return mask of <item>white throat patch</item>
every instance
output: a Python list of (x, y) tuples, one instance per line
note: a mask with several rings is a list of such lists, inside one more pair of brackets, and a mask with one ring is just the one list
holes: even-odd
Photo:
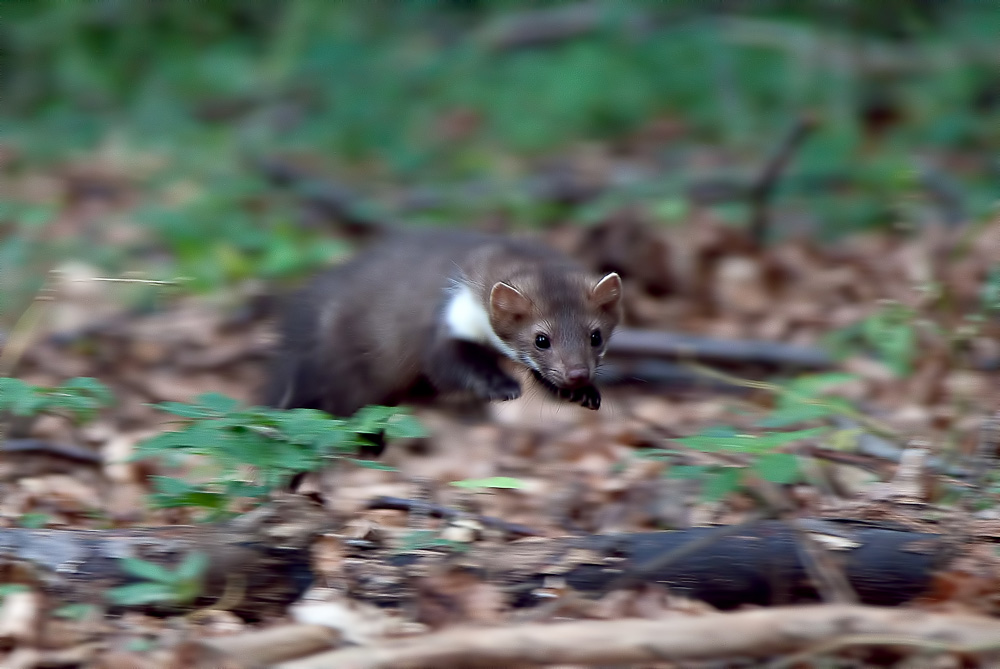
[(456, 282), (444, 310), (444, 318), (450, 337), (473, 342), (491, 347), (511, 359), (523, 363), (523, 361), (512, 348), (502, 341), (490, 325), (488, 313), (470, 287), (462, 282)]

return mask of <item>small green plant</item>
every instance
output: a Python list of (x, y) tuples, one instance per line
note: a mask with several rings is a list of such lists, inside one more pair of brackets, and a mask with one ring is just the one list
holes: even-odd
[[(831, 386), (853, 379), (849, 374), (830, 373), (803, 376), (783, 384), (752, 384), (773, 391), (776, 399), (773, 409), (755, 423), (760, 432), (741, 431), (729, 426), (713, 427), (691, 436), (674, 439), (676, 443), (688, 448), (705, 452), (727, 452), (746, 456), (747, 464), (672, 466), (666, 473), (672, 478), (692, 478), (702, 481), (702, 494), (707, 500), (716, 501), (744, 487), (747, 475), (752, 474), (764, 480), (780, 484), (794, 483), (802, 479), (797, 455), (781, 450), (797, 442), (822, 439), (836, 442), (846, 431), (825, 422), (836, 416), (858, 419), (858, 413), (851, 404), (842, 398), (825, 396), (824, 392)], [(671, 451), (647, 450), (640, 453), (646, 458), (669, 459)], [(812, 427), (798, 427), (810, 423), (822, 423)]]
[(875, 313), (859, 322), (835, 332), (827, 337), (826, 344), (836, 355), (842, 356), (858, 350), (869, 351), (886, 363), (897, 376), (904, 377), (910, 373), (917, 350), (917, 331), (915, 325), (918, 315), (912, 308), (895, 302), (889, 302)]
[(0, 601), (2, 601), (6, 596), (17, 593), (28, 592), (32, 589), (27, 586), (22, 584), (2, 584), (0, 587)]
[(161, 507), (198, 507), (209, 511), (212, 518), (228, 513), (233, 501), (242, 498), (259, 499), (285, 484), (297, 473), (315, 470), (331, 459), (346, 459), (365, 467), (387, 469), (385, 465), (357, 458), (359, 448), (371, 444), (373, 436), (382, 433), (389, 438), (419, 437), (424, 435), (422, 425), (402, 409), (376, 406), (366, 407), (349, 419), (335, 418), (321, 411), (306, 409), (281, 410), (262, 407), (242, 407), (238, 401), (220, 394), (210, 393), (198, 397), (193, 404), (170, 402), (155, 405), (162, 410), (179, 417), (182, 429), (166, 432), (140, 445), (135, 458), (162, 456), (176, 464), (176, 457), (183, 454), (204, 456), (207, 461), (206, 481), (195, 483), (164, 476), (153, 478), (156, 491), (152, 502)]
[(139, 582), (111, 589), (107, 594), (108, 599), (114, 604), (126, 606), (161, 603), (184, 604), (191, 602), (201, 594), (203, 585), (203, 578), (208, 566), (208, 556), (200, 552), (192, 552), (186, 556), (174, 571), (154, 563), (135, 558), (122, 558), (122, 568), (128, 573), (142, 580)]
[(53, 611), (53, 616), (67, 620), (80, 621), (84, 620), (99, 611), (97, 605), (82, 603), (72, 603), (59, 607)]
[(468, 479), (452, 482), (450, 485), (457, 487), (471, 489), (520, 489), (524, 487), (523, 483), (520, 479), (509, 477), (490, 477), (482, 479)]
[(463, 542), (451, 540), (440, 536), (437, 530), (412, 530), (404, 535), (396, 552), (403, 553), (421, 550), (441, 548), (459, 552), (467, 550), (469, 546)]
[(1000, 313), (1000, 263), (996, 263), (990, 271), (981, 291), (981, 311), (987, 314), (995, 314)]
[(98, 410), (112, 404), (112, 393), (96, 379), (84, 377), (74, 378), (56, 387), (46, 387), (31, 385), (19, 379), (10, 377), (0, 377), (0, 413), (7, 413), (20, 417), (30, 417), (42, 414), (52, 414), (64, 417), (77, 425), (94, 418)]
[(21, 515), (18, 519), (18, 525), (21, 527), (31, 529), (39, 529), (44, 527), (50, 522), (51, 518), (48, 514), (37, 512), (28, 512)]

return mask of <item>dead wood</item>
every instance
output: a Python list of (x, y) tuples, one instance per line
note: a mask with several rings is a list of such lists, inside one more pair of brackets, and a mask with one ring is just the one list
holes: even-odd
[(795, 153), (807, 137), (817, 126), (817, 119), (811, 115), (804, 115), (799, 118), (768, 160), (750, 187), (749, 194), (749, 201), (751, 212), (748, 226), (751, 237), (759, 247), (763, 246), (769, 236), (770, 205), (782, 176)]
[(638, 385), (647, 390), (655, 389), (660, 391), (675, 392), (697, 391), (718, 394), (745, 394), (749, 390), (744, 386), (729, 383), (724, 380), (708, 377), (680, 364), (650, 359), (639, 359), (635, 360), (612, 360), (604, 362), (595, 375), (601, 386), (620, 385)]
[(15, 455), (20, 456), (39, 455), (63, 459), (77, 464), (92, 465), (100, 465), (102, 461), (100, 454), (88, 449), (71, 444), (63, 444), (32, 438), (25, 438), (21, 439), (7, 439), (0, 443), (0, 451), (6, 456)]
[(57, 443), (45, 440), (30, 438), (0, 439), (0, 481), (13, 481), (21, 478), (46, 474), (80, 474), (82, 469), (96, 471), (104, 464), (101, 455), (93, 450), (70, 444)]
[[(404, 510), (437, 518), (454, 519), (469, 515), (455, 509), (415, 499), (409, 499), (386, 496), (380, 496), (369, 501), (367, 505), (369, 509), (385, 509)], [(543, 536), (541, 532), (533, 528), (515, 523), (511, 523), (495, 517), (477, 515), (472, 517), (481, 524), (486, 527), (500, 530), (511, 536), (516, 537)]]
[(653, 330), (622, 328), (615, 332), (608, 344), (607, 360), (621, 363), (627, 358), (651, 358), (659, 360), (691, 361), (723, 367), (759, 365), (775, 369), (818, 370), (829, 369), (834, 363), (830, 356), (820, 349), (790, 345), (776, 342), (749, 340), (726, 340)]
[(350, 667), (354, 669), (403, 669), (485, 666), (535, 666), (557, 664), (604, 665), (703, 660), (742, 657), (762, 658), (814, 649), (818, 653), (852, 645), (921, 646), (939, 650), (995, 650), (1000, 636), (1000, 622), (983, 616), (954, 615), (847, 605), (827, 605), (810, 607), (795, 607), (648, 620), (585, 621), (548, 624), (531, 624), (481, 629), (455, 629), (371, 646), (340, 650), (278, 665), (279, 669), (318, 669), (322, 667)]
[(209, 569), (205, 575), (200, 598), (183, 606), (154, 606), (147, 609), (155, 613), (172, 613), (216, 604), (253, 621), (271, 613), (279, 614), (308, 587), (312, 579), (309, 549), (317, 533), (330, 523), (328, 515), (301, 499), (289, 498), (258, 509), (229, 523), (200, 526), (173, 526), (123, 530), (37, 530), (21, 528), (0, 528), (3, 582), (21, 582), (38, 588), (57, 601), (107, 604), (106, 590), (138, 581), (122, 569), (121, 557), (134, 557), (173, 569), (192, 551), (202, 552), (209, 557)]
[[(121, 568), (120, 557), (131, 556), (173, 568), (191, 551), (203, 551), (211, 558), (201, 597), (187, 606), (151, 607), (150, 611), (172, 613), (189, 608), (211, 606), (228, 609), (251, 620), (281, 610), (302, 593), (312, 580), (308, 549), (317, 533), (328, 528), (328, 516), (300, 500), (285, 500), (223, 525), (99, 531), (0, 529), (0, 549), (6, 557), (7, 581), (20, 581), (39, 588), (58, 601), (104, 603), (107, 589), (136, 581)], [(780, 521), (764, 521), (731, 533), (730, 528), (697, 528), (681, 531), (521, 541), (499, 546), (477, 546), (462, 555), (463, 564), (498, 578), (514, 606), (534, 605), (533, 592), (555, 573), (576, 592), (596, 598), (621, 585), (623, 575), (634, 581), (664, 584), (679, 593), (725, 609), (746, 604), (767, 605), (813, 601), (818, 597), (799, 547), (795, 529)], [(892, 605), (904, 602), (924, 592), (932, 571), (950, 557), (950, 545), (943, 536), (824, 521), (839, 564), (862, 603)], [(406, 584), (412, 571), (449, 565), (453, 557), (433, 550), (408, 553), (357, 546), (343, 576), (352, 596), (390, 606), (405, 604), (411, 596)], [(678, 559), (664, 560), (665, 555), (698, 541), (697, 550), (689, 550)]]
[[(771, 605), (818, 601), (819, 595), (809, 576), (807, 561), (800, 548), (799, 530), (782, 521), (761, 521), (733, 531), (731, 527), (697, 528), (680, 531), (591, 536), (548, 540), (532, 539), (499, 546), (475, 546), (460, 556), (462, 567), (481, 571), (499, 582), (515, 607), (535, 605), (534, 592), (555, 575), (578, 593), (588, 597), (601, 597), (625, 583), (659, 583), (676, 593), (726, 609), (748, 604)], [(898, 605), (925, 592), (933, 571), (946, 562), (953, 552), (946, 537), (849, 523), (826, 521), (810, 528), (810, 535), (831, 549), (831, 554), (863, 604)], [(356, 554), (358, 559), (345, 573), (352, 596), (384, 605), (403, 606), (411, 595), (402, 587), (411, 573), (425, 573), (454, 563), (449, 555), (427, 551), (403, 554), (387, 551), (368, 551)]]
[(234, 635), (199, 639), (182, 644), (176, 651), (178, 657), (183, 657), (187, 666), (216, 666), (220, 664), (248, 669), (271, 666), (275, 663), (296, 659), (336, 647), (340, 638), (338, 632), (329, 627), (317, 625), (292, 624), (261, 629)]

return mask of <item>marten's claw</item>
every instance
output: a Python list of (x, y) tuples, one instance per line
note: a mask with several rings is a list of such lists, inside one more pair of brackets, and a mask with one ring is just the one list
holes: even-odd
[(532, 374), (540, 384), (558, 398), (584, 407), (593, 410), (599, 409), (601, 404), (601, 395), (599, 390), (592, 384), (576, 388), (562, 388), (552, 383), (543, 377), (536, 371), (532, 369)]
[(570, 401), (592, 410), (599, 410), (601, 403), (601, 395), (597, 388), (593, 385), (589, 385), (567, 391), (568, 395), (566, 398)]

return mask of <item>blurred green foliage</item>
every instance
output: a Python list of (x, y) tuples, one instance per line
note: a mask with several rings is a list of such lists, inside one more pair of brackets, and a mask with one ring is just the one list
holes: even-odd
[[(798, 114), (810, 108), (824, 123), (796, 157), (794, 170), (819, 179), (850, 177), (852, 186), (842, 189), (784, 188), (782, 196), (829, 230), (913, 222), (912, 203), (928, 199), (923, 157), (967, 166), (948, 183), (971, 216), (985, 213), (995, 203), (1000, 141), (1000, 79), (996, 67), (1000, 4), (972, 2), (829, 0), (728, 3), (695, 1), (596, 3), (597, 23), (577, 36), (531, 47), (497, 48), (498, 38), (520, 14), (541, 7), (551, 12), (527, 23), (543, 25), (554, 11), (574, 12), (580, 3), (470, 0), (358, 3), (301, 0), (166, 2), (23, 0), (5, 3), (0, 38), (5, 73), (0, 79), (0, 123), (20, 156), (13, 169), (33, 169), (79, 157), (97, 146), (117, 146), (124, 162), (155, 156), (158, 168), (135, 171), (148, 199), (137, 220), (145, 222), (171, 259), (165, 268), (133, 249), (96, 249), (68, 244), (42, 252), (37, 230), (54, 216), (56, 203), (6, 202), (0, 213), (0, 265), (28, 267), (54, 255), (84, 250), (104, 266), (144, 264), (164, 274), (192, 276), (194, 287), (208, 289), (256, 275), (279, 279), (318, 265), (340, 249), (316, 245), (322, 231), (303, 229), (290, 202), (283, 201), (255, 177), (247, 159), (287, 152), (308, 156), (360, 192), (379, 197), (371, 185), (446, 184), (484, 178), (501, 184), (531, 171), (544, 158), (593, 139), (615, 143), (659, 120), (681, 127), (679, 136), (648, 147), (648, 152), (670, 168), (656, 183), (610, 196), (612, 204), (628, 199), (676, 214), (696, 148), (718, 147), (728, 164), (756, 168)], [(543, 219), (549, 207), (500, 189), (500, 193), (433, 212), (438, 218), (462, 219), (491, 208), (503, 210), (523, 224)], [(605, 200), (567, 214), (583, 221), (610, 205)], [(192, 191), (181, 203), (167, 196), (180, 182)]]
[(0, 377), (0, 415), (9, 412), (12, 416), (27, 417), (43, 414), (63, 416), (75, 424), (81, 424), (94, 419), (99, 410), (112, 404), (113, 397), (109, 389), (95, 379), (87, 377), (79, 377), (71, 379), (57, 387), (34, 386), (16, 378), (8, 377)]
[(261, 500), (289, 482), (297, 473), (317, 470), (335, 459), (345, 459), (367, 468), (392, 469), (382, 463), (356, 458), (363, 447), (372, 445), (381, 433), (388, 439), (425, 437), (423, 426), (403, 408), (372, 406), (363, 408), (349, 419), (338, 419), (318, 410), (296, 409), (286, 411), (262, 407), (244, 407), (235, 399), (215, 393), (197, 396), (195, 403), (164, 402), (155, 406), (177, 417), (180, 429), (162, 433), (140, 444), (134, 458), (164, 457), (169, 464), (178, 465), (183, 455), (204, 456), (206, 464), (199, 473), (202, 480), (194, 482), (166, 476), (153, 477), (154, 488), (153, 503), (161, 507), (193, 507), (206, 512), (206, 519), (217, 519), (232, 512), (232, 504), (237, 500)]

